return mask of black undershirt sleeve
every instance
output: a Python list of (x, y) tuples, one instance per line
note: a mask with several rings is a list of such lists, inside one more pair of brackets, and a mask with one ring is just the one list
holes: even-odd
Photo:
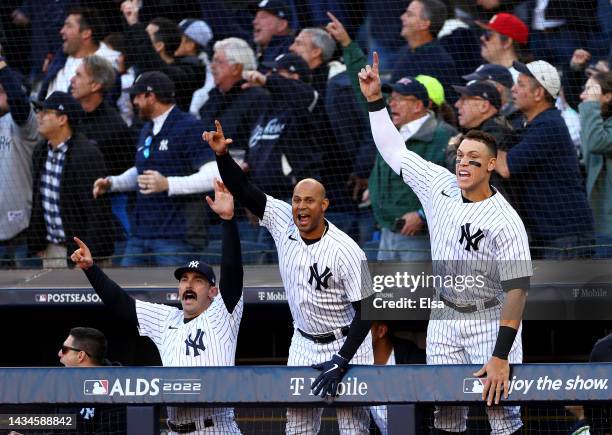
[(349, 361), (353, 358), (359, 347), (363, 342), (371, 328), (372, 322), (371, 320), (361, 320), (361, 308), (363, 304), (371, 304), (375, 296), (374, 294), (367, 298), (353, 303), (352, 304), (355, 310), (355, 315), (350, 325), (346, 340), (338, 354)]
[(238, 229), (235, 218), (228, 220), (222, 220), (222, 252), (221, 267), (219, 285), (219, 291), (221, 292), (227, 311), (232, 313), (242, 294), (243, 284), (243, 267), (241, 253), (241, 247)]
[(126, 322), (134, 326), (138, 327), (138, 322), (135, 304), (135, 300), (130, 296), (116, 283), (112, 280), (95, 264), (91, 267), (84, 271), (93, 288), (106, 306), (112, 310), (114, 314)]
[(514, 289), (523, 289), (524, 291), (528, 291), (530, 287), (530, 277), (528, 276), (502, 281), (501, 284), (504, 291), (507, 292)]
[(250, 183), (243, 171), (228, 153), (221, 155), (216, 155), (216, 159), (219, 171), (224, 184), (225, 184), (232, 194), (239, 202), (260, 219), (262, 219), (264, 214), (267, 200), (265, 193), (254, 185)]

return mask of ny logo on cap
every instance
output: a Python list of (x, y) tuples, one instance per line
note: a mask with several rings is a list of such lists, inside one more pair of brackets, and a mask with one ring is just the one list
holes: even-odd
[(260, 7), (264, 7), (267, 6), (268, 0), (262, 0), (259, 4), (258, 6)]
[(58, 108), (60, 111), (64, 111), (65, 110), (63, 104), (60, 104), (58, 107)]
[(199, 266), (199, 261), (191, 261), (188, 266), (190, 268), (198, 268)]
[(397, 81), (397, 83), (405, 85), (410, 85), (408, 84), (412, 83), (412, 80), (406, 77), (403, 77)]

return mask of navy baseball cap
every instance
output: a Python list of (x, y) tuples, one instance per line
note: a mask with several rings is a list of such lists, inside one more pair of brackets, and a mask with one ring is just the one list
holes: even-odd
[(463, 95), (482, 98), (490, 102), (495, 108), (500, 109), (502, 104), (501, 101), (501, 97), (496, 87), (492, 84), (488, 83), (485, 81), (471, 81), (465, 86), (452, 86), (457, 93)]
[(173, 97), (175, 94), (175, 86), (173, 81), (165, 74), (159, 71), (151, 71), (142, 73), (138, 76), (131, 87), (127, 89), (128, 93), (131, 95), (135, 95), (148, 92), (151, 92), (161, 97)]
[(174, 273), (175, 279), (180, 280), (182, 276), (185, 272), (196, 272), (201, 274), (208, 280), (210, 284), (214, 286), (216, 282), (215, 274), (211, 266), (204, 262), (197, 259), (193, 259), (188, 262), (186, 266), (177, 268)]
[(34, 101), (33, 104), (36, 109), (41, 110), (54, 110), (67, 116), (71, 125), (74, 126), (81, 119), (84, 114), (82, 107), (79, 103), (71, 94), (60, 91), (54, 91), (43, 101)]
[(291, 23), (291, 11), (288, 5), (284, 1), (280, 0), (262, 0), (256, 5), (251, 8), (256, 12), (262, 10), (266, 11), (278, 17), (279, 18), (284, 19)]
[(409, 96), (407, 95), (413, 96), (422, 101), (426, 108), (429, 104), (429, 98), (427, 90), (425, 86), (413, 77), (403, 77), (391, 84), (384, 84), (382, 87), (382, 91), (386, 93), (396, 92), (402, 95)]
[(501, 84), (506, 88), (510, 88), (514, 85), (514, 81), (512, 75), (508, 69), (500, 65), (494, 64), (483, 64), (476, 69), (473, 73), (462, 76), (463, 79), (467, 81), (478, 80), (491, 80)]
[(263, 66), (271, 69), (275, 72), (282, 70), (286, 70), (290, 72), (299, 74), (302, 80), (310, 76), (310, 70), (305, 60), (300, 56), (294, 53), (285, 53), (277, 56), (273, 62), (262, 62)]

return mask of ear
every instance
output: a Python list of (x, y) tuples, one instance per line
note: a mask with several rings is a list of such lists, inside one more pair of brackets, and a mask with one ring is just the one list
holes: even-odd
[(493, 157), (492, 159), (491, 157), (487, 166), (487, 172), (492, 173), (495, 169), (497, 158)]
[(81, 32), (80, 33), (82, 38), (85, 39), (91, 39), (92, 35), (92, 33), (91, 29), (86, 29)]
[(426, 109), (422, 100), (417, 100), (417, 102), (414, 106), (414, 113), (419, 113)]
[(101, 92), (102, 90), (102, 85), (100, 83), (92, 82), (92, 83), (91, 87), (93, 92)]
[(232, 71), (232, 75), (234, 75), (236, 77), (242, 77), (243, 69), (244, 69), (244, 65), (239, 63), (236, 63), (231, 65)]
[(545, 90), (542, 86), (538, 86), (535, 93), (535, 100), (538, 101), (542, 101), (545, 97)]
[(165, 44), (162, 42), (158, 41), (153, 43), (153, 46), (156, 52), (159, 53), (163, 52), (165, 49)]
[(324, 212), (326, 211), (329, 205), (329, 200), (328, 198), (324, 198), (322, 202), (322, 207)]
[(289, 24), (287, 20), (278, 18), (278, 20), (277, 31), (282, 33), (286, 32), (289, 27)]
[(67, 124), (68, 124), (68, 116), (64, 114), (63, 114), (59, 116), (60, 122), (61, 125), (63, 126)]
[(218, 295), (219, 291), (217, 287), (215, 286), (211, 286), (208, 291), (208, 294), (211, 299), (215, 298)]

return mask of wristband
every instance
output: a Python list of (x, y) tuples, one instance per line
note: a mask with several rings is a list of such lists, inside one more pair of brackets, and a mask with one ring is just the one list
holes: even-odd
[(518, 331), (512, 327), (506, 326), (500, 326), (494, 350), (492, 355), (503, 360), (507, 360), (510, 351), (513, 344)]
[(417, 212), (419, 216), (424, 223), (426, 222), (426, 217), (423, 209), (419, 209)]
[(386, 108), (386, 104), (384, 98), (381, 98), (377, 100), (372, 102), (367, 102), (368, 110), (370, 112), (375, 112), (380, 110)]

